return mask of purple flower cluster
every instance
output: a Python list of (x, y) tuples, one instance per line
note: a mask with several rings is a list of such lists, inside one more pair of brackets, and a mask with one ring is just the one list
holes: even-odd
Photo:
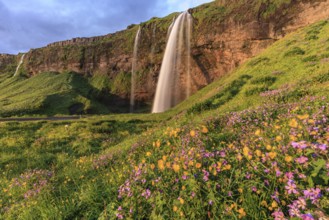
[(293, 180), (288, 180), (288, 182), (286, 186), (285, 187), (286, 190), (288, 194), (299, 194), (298, 190), (297, 192), (297, 187)]
[(22, 189), (27, 189), (23, 196), (26, 199), (30, 199), (28, 198), (34, 197), (41, 193), (42, 190), (47, 186), (48, 186), (50, 178), (53, 176), (53, 172), (46, 170), (42, 170), (34, 169), (36, 170), (31, 170), (24, 173), (18, 178), (16, 178), (12, 179), (12, 181), (10, 185), (10, 188), (20, 187)]
[(321, 190), (318, 188), (311, 188), (303, 191), (304, 195), (305, 198), (311, 200), (312, 204), (316, 204), (318, 201), (318, 200), (321, 196)]
[(286, 219), (283, 212), (282, 213), (281, 209), (277, 209), (276, 211), (272, 213), (272, 215), (274, 218), (274, 220), (286, 220)]
[(102, 155), (97, 158), (98, 159), (93, 160), (93, 165), (94, 169), (98, 169), (102, 167), (106, 167), (110, 162), (111, 160), (112, 162), (113, 156), (112, 154), (104, 154), (106, 155)]
[(146, 198), (147, 199), (149, 199), (151, 196), (151, 191), (148, 189), (147, 189), (140, 195)]
[(309, 146), (306, 144), (306, 141), (301, 141), (299, 142), (292, 142), (291, 144), (293, 148), (298, 149), (305, 149)]
[(130, 187), (130, 182), (131, 181), (127, 180), (126, 181), (124, 184), (119, 187), (118, 193), (118, 195), (119, 193), (118, 198), (122, 198), (124, 195), (128, 195), (126, 196), (130, 197), (132, 196), (131, 185)]
[(209, 179), (209, 175), (211, 174), (207, 171), (206, 170), (202, 170), (203, 174), (203, 179), (206, 183)]
[(277, 89), (275, 90), (266, 91), (259, 94), (261, 95), (259, 96), (264, 97), (269, 97), (281, 95), (285, 90), (286, 92), (286, 89)]
[(290, 217), (298, 217), (304, 219), (314, 219), (312, 215), (308, 213), (304, 214), (301, 212), (304, 212), (307, 208), (307, 201), (311, 201), (312, 204), (317, 204), (321, 195), (321, 190), (318, 188), (311, 188), (303, 191), (303, 196), (298, 198), (297, 200), (294, 200), (292, 204), (288, 205), (289, 209), (289, 213)]
[(296, 157), (295, 161), (300, 164), (305, 164), (308, 160), (308, 158), (304, 156), (301, 156), (297, 158)]

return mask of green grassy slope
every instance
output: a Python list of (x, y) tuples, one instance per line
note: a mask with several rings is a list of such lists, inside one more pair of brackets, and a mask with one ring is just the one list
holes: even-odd
[(329, 160), (328, 156), (329, 134), (329, 22), (320, 22), (290, 35), (276, 43), (261, 54), (199, 92), (173, 109), (162, 114), (126, 115), (115, 115), (96, 117), (75, 122), (0, 123), (0, 190), (0, 219), (122, 219), (150, 218), (156, 219), (271, 219), (276, 215), (306, 218), (305, 214), (309, 213), (314, 216), (329, 215), (329, 191), (328, 187)]
[[(54, 73), (44, 73), (30, 78), (18, 77), (13, 77), (10, 75), (1, 75), (0, 82), (0, 116), (13, 116), (37, 114), (42, 115), (51, 115), (62, 114), (60, 115), (74, 114), (95, 113), (100, 114), (109, 113), (108, 107), (101, 103), (99, 99), (101, 96), (102, 91), (98, 89), (99, 85), (105, 83), (101, 76), (96, 75), (92, 78), (87, 79), (80, 75), (73, 73), (64, 73), (60, 74)], [(105, 86), (101, 85), (103, 90)]]

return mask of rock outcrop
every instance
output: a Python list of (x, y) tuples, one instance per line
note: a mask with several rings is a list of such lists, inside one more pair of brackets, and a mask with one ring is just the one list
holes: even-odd
[(0, 74), (3, 73), (10, 71), (13, 71), (14, 67), (15, 69), (16, 61), (16, 57), (15, 55), (5, 54), (0, 54)]
[[(192, 79), (194, 92), (237, 67), (248, 59), (256, 55), (273, 43), (287, 34), (299, 28), (318, 21), (329, 18), (329, 0), (292, 0), (288, 3), (276, 3), (272, 0), (265, 3), (255, 0), (249, 0), (243, 3), (237, 0), (229, 1), (219, 0), (189, 10), (194, 19), (192, 46)], [(134, 38), (139, 26), (131, 26), (126, 30), (103, 36), (91, 38), (77, 38), (70, 40), (51, 44), (43, 48), (30, 50), (26, 55), (24, 61), (24, 69), (28, 75), (32, 76), (47, 71), (54, 71), (58, 72), (73, 71), (88, 76), (96, 74), (106, 74), (112, 81), (120, 74), (130, 74), (132, 59)], [(151, 103), (153, 99), (157, 80), (165, 47), (167, 35), (167, 30), (175, 14), (172, 14), (162, 19), (154, 18), (147, 22), (140, 24), (142, 29), (137, 68), (139, 80), (136, 89), (136, 100), (142, 102)], [(123, 91), (113, 95), (128, 100), (129, 91)], [(7, 64), (1, 56), (0, 65)]]

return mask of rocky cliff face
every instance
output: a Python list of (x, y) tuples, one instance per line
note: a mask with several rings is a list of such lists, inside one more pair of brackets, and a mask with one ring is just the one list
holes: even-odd
[[(299, 28), (323, 19), (329, 18), (329, 0), (291, 0), (284, 3), (276, 3), (281, 1), (270, 1), (261, 4), (258, 0), (249, 0), (243, 3), (237, 0), (229, 1), (219, 0), (190, 10), (194, 19), (192, 45), (192, 79), (194, 92), (210, 83), (214, 80), (225, 74), (250, 58), (256, 55), (273, 43), (287, 34)], [(113, 81), (120, 83), (116, 78), (123, 75), (129, 76), (123, 79), (129, 80), (132, 60), (134, 38), (139, 26), (131, 26), (127, 30), (95, 38), (79, 38), (51, 44), (46, 47), (29, 51), (24, 60), (24, 71), (31, 76), (47, 71), (54, 71), (58, 72), (73, 71), (88, 76), (99, 74), (107, 75)], [(140, 102), (152, 103), (167, 37), (167, 30), (172, 20), (178, 14), (173, 14), (161, 19), (155, 18), (140, 25), (142, 29), (137, 68), (138, 74), (138, 84), (136, 90), (136, 99)], [(113, 103), (119, 100), (128, 100), (130, 92), (122, 90), (118, 91), (112, 90), (108, 91), (119, 99), (112, 99)], [(0, 58), (0, 67), (4, 59)]]
[(16, 63), (16, 56), (8, 54), (0, 54), (0, 75), (1, 73), (10, 72), (8, 71), (12, 72), (15, 67)]

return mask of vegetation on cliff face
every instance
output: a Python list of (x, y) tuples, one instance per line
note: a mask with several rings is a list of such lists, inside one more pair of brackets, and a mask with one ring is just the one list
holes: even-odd
[[(163, 114), (127, 115), (114, 115), (91, 118), (73, 122), (0, 123), (0, 219), (36, 219), (40, 218), (55, 219), (133, 219), (138, 218), (167, 219), (282, 219), (287, 218), (306, 219), (329, 215), (329, 160), (328, 156), (329, 146), (329, 23), (325, 21), (306, 28), (284, 38), (239, 68), (203, 89), (173, 109)], [(108, 82), (99, 74), (90, 84), (99, 89)], [(8, 86), (17, 79), (5, 79)]]

